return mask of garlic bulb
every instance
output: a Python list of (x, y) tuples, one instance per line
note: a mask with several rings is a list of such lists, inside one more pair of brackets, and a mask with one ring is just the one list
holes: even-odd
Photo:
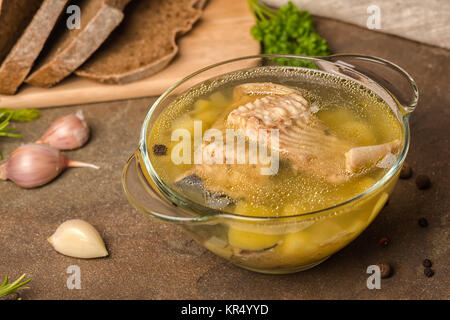
[(21, 146), (13, 152), (7, 162), (0, 166), (0, 179), (5, 180), (9, 179), (21, 187), (26, 188), (32, 188), (44, 185), (54, 179), (67, 167), (90, 167), (98, 170), (98, 167), (94, 165), (67, 159), (62, 155), (60, 151), (49, 146), (45, 145), (32, 143)]
[(86, 221), (78, 219), (75, 219), (66, 221), (59, 226), (54, 233), (48, 240), (57, 252), (67, 256), (79, 258), (95, 258), (108, 256), (108, 252), (100, 235), (94, 227)]
[(89, 138), (90, 132), (89, 128), (84, 118), (82, 111), (79, 111), (75, 114), (71, 114), (62, 117), (57, 120), (49, 127), (45, 133), (37, 142), (47, 144), (59, 150), (72, 150), (83, 146)]

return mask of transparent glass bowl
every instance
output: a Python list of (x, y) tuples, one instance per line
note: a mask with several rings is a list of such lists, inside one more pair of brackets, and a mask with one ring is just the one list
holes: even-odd
[[(415, 82), (403, 69), (383, 59), (367, 56), (351, 54), (341, 54), (318, 58), (286, 55), (261, 55), (238, 58), (218, 63), (200, 70), (179, 81), (162, 94), (150, 109), (143, 124), (138, 150), (133, 154), (124, 168), (123, 183), (125, 194), (134, 207), (152, 217), (180, 226), (200, 244), (214, 253), (241, 267), (258, 272), (279, 274), (296, 272), (310, 268), (320, 263), (355, 239), (374, 219), (385, 204), (397, 181), (401, 167), (408, 150), (410, 137), (408, 119), (418, 102), (418, 92)], [(180, 95), (201, 82), (235, 71), (261, 66), (276, 65), (277, 58), (292, 65), (301, 62), (313, 62), (317, 69), (344, 79), (349, 79), (369, 89), (386, 102), (396, 116), (403, 132), (403, 140), (402, 149), (396, 162), (390, 170), (370, 188), (353, 198), (329, 208), (313, 212), (281, 217), (259, 217), (239, 215), (209, 208), (187, 199), (165, 183), (154, 169), (149, 157), (152, 143), (147, 144), (147, 138), (152, 127), (163, 109), (169, 105)]]

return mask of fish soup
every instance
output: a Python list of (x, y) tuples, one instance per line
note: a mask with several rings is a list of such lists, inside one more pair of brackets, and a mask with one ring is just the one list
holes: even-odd
[(231, 73), (198, 85), (182, 95), (162, 112), (147, 137), (149, 145), (165, 152), (151, 152), (150, 158), (154, 168), (164, 182), (184, 196), (203, 205), (237, 214), (251, 216), (290, 216), (331, 207), (357, 196), (369, 188), (385, 175), (398, 157), (404, 132), (396, 117), (387, 104), (375, 94), (354, 81), (338, 77), (319, 71), (299, 68), (267, 66)]

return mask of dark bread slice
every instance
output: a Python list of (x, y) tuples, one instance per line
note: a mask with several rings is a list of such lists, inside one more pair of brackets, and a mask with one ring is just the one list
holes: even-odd
[(42, 4), (27, 27), (0, 66), (0, 93), (5, 94), (14, 94), (26, 77), (30, 70), (35, 60), (41, 51), (47, 39), (56, 23), (58, 18), (69, 0), (45, 0)]
[(13, 0), (0, 0), (0, 63), (8, 54), (15, 43), (27, 26), (44, 0), (23, 0), (19, 1)]
[(57, 83), (69, 75), (88, 59), (100, 46), (123, 19), (123, 9), (130, 0), (81, 0), (70, 2), (81, 7), (81, 28), (72, 30), (67, 29), (64, 20), (59, 28), (59, 33), (55, 34), (53, 38), (38, 60), (37, 65), (25, 82), (36, 86), (45, 87), (49, 87)]
[(132, 2), (125, 10), (125, 17), (122, 23), (95, 54), (79, 69), (74, 73), (79, 76), (105, 83), (122, 84), (138, 80), (149, 76), (163, 69), (174, 57), (178, 50), (175, 40), (178, 35), (188, 32), (201, 15), (203, 5), (206, 0), (148, 0)]

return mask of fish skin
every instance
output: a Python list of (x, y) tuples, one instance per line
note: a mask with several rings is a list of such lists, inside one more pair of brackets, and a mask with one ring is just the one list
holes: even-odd
[[(251, 95), (258, 95), (262, 96), (271, 95), (285, 95), (293, 93), (297, 95), (298, 91), (289, 87), (282, 85), (274, 83), (268, 82), (264, 82), (262, 83), (247, 83), (236, 86), (233, 91), (233, 97), (235, 101), (239, 100), (243, 97)], [(306, 99), (304, 103), (307, 103)]]
[(178, 180), (175, 184), (178, 187), (187, 195), (193, 200), (200, 202), (204, 202), (209, 207), (215, 209), (222, 209), (226, 207), (235, 203), (235, 200), (234, 200), (225, 194), (221, 193), (215, 193), (210, 191), (206, 189), (203, 181), (197, 174), (193, 173), (182, 178)]
[(314, 116), (309, 103), (298, 90), (271, 83), (254, 83), (235, 87), (240, 99), (244, 92), (248, 94), (266, 94), (274, 90), (273, 94), (259, 97), (252, 101), (238, 107), (229, 113), (226, 122), (228, 127), (241, 130), (251, 141), (265, 144), (273, 148), (270, 144), (270, 133), (265, 138), (259, 135), (260, 130), (267, 131), (273, 129), (279, 129), (279, 141), (278, 150), (281, 155), (289, 159), (296, 170), (310, 173), (323, 178), (332, 183), (342, 183), (349, 179), (344, 166), (345, 161), (344, 154), (353, 145), (329, 133), (328, 128), (318, 119)]

